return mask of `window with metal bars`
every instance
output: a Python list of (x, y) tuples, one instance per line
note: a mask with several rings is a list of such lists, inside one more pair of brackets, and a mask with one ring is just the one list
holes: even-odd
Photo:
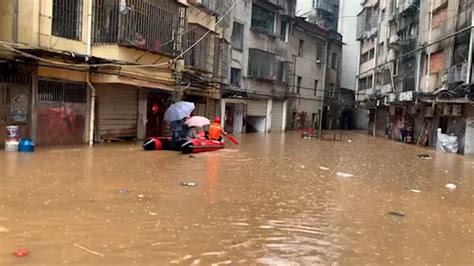
[(53, 0), (52, 32), (52, 35), (69, 39), (77, 40), (81, 40), (82, 24), (83, 0)]
[[(187, 66), (190, 66), (196, 69), (208, 72), (214, 72), (213, 64), (214, 60), (214, 54), (216, 51), (216, 45), (218, 45), (218, 40), (215, 34), (211, 33), (207, 35), (185, 55), (185, 62)], [(197, 24), (189, 24), (192, 30), (189, 31), (186, 35), (186, 41), (185, 48), (190, 47), (194, 44), (205, 35), (208, 31), (207, 29)]]
[(185, 7), (174, 0), (95, 0), (93, 8), (93, 42), (96, 44), (117, 44), (139, 48), (174, 55), (182, 48), (182, 40), (186, 19), (186, 14)]
[(280, 69), (281, 65), (275, 54), (261, 50), (257, 49), (249, 49), (248, 72), (248, 77), (252, 78), (256, 78), (275, 81), (280, 81), (280, 73), (281, 73)]
[(82, 82), (76, 82), (63, 80), (45, 79), (38, 79), (38, 101), (46, 103), (50, 102), (63, 103), (67, 102), (70, 103), (86, 103), (87, 85)]

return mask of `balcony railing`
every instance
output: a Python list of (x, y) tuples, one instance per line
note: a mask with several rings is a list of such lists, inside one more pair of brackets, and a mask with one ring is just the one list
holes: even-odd
[(467, 70), (468, 68), (466, 63), (461, 64), (455, 65), (449, 68), (448, 73), (448, 83), (453, 84), (451, 83), (463, 82), (466, 80), (467, 74)]
[(410, 10), (419, 9), (420, 0), (403, 0), (400, 7), (400, 13), (403, 13)]
[[(185, 55), (185, 61), (186, 65), (193, 68), (204, 72), (211, 73), (217, 72), (214, 68), (214, 58), (218, 55), (219, 47), (219, 41), (215, 34), (208, 34)], [(185, 34), (185, 48), (191, 47), (194, 44), (206, 34), (208, 30), (205, 28), (197, 24), (189, 24), (192, 30)]]
[(93, 19), (93, 43), (98, 45), (103, 44), (116, 44), (134, 47), (167, 54), (175, 54), (182, 49), (182, 40), (185, 24), (185, 7), (173, 0), (95, 0)]
[(377, 32), (377, 28), (378, 16), (377, 10), (373, 8), (366, 8), (358, 15), (357, 20), (357, 34), (356, 36), (358, 40), (363, 39), (369, 37)]

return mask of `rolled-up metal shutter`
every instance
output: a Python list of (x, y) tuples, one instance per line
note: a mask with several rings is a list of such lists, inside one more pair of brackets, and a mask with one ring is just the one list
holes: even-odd
[(272, 105), (271, 118), (271, 131), (274, 132), (280, 132), (282, 131), (282, 127), (283, 107), (283, 101), (273, 101)]
[(129, 88), (98, 87), (97, 90), (97, 95), (98, 107), (97, 114), (99, 134), (101, 139), (119, 137), (135, 137), (137, 134), (137, 123), (138, 101), (138, 90)]
[(258, 101), (249, 100), (245, 103), (247, 103), (247, 116), (261, 116), (265, 117), (266, 115), (267, 106), (267, 102), (266, 100), (262, 100)]

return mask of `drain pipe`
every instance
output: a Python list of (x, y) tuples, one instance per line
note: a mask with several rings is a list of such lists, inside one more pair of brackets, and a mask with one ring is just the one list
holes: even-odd
[[(94, 142), (94, 137), (95, 115), (95, 105), (96, 89), (92, 83), (91, 84), (90, 73), (91, 69), (89, 68), (86, 74), (86, 80), (87, 84), (91, 91), (90, 96), (91, 97), (90, 104), (90, 114), (89, 137), (89, 146), (93, 146)], [(92, 6), (93, 0), (88, 0), (88, 6), (87, 29), (87, 45), (86, 50), (87, 56), (91, 57), (92, 37), (92, 10), (93, 12)]]
[(20, 0), (14, 0), (13, 3), (13, 15), (12, 32), (13, 38), (12, 38), (14, 43), (17, 43), (18, 39), (18, 7), (19, 3), (17, 2)]

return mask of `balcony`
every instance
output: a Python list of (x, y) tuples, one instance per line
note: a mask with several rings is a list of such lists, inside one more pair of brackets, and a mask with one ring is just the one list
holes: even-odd
[(451, 84), (455, 83), (464, 82), (466, 79), (467, 75), (467, 71), (468, 67), (467, 68), (467, 63), (463, 63), (463, 64), (454, 65), (448, 69), (448, 83)]
[(419, 9), (420, 1), (421, 0), (404, 0), (401, 4), (400, 9), (400, 13), (403, 13), (408, 11), (412, 11), (418, 9)]
[(157, 52), (172, 55), (176, 54), (181, 48), (185, 22), (185, 7), (173, 0), (127, 0), (126, 2), (121, 0), (96, 0), (93, 9), (93, 43), (96, 45), (107, 45), (114, 44)]
[(332, 3), (336, 1), (323, 0), (319, 0), (321, 1), (316, 1), (315, 6), (313, 6), (317, 9), (320, 9), (328, 12), (337, 15), (339, 11), (339, 9), (338, 5), (334, 5), (334, 3)]
[(372, 8), (364, 8), (364, 9), (357, 17), (357, 31), (356, 36), (357, 40), (365, 39), (370, 37), (377, 33), (378, 27), (377, 23), (378, 21), (378, 14), (376, 9)]
[[(215, 54), (218, 50), (219, 46), (219, 40), (215, 34), (208, 34), (185, 55), (185, 62), (186, 66), (205, 73), (213, 73), (218, 74), (214, 67), (215, 60)], [(192, 30), (185, 34), (184, 48), (186, 49), (196, 43), (195, 42), (203, 37), (207, 33), (208, 29), (198, 24), (188, 24)]]

